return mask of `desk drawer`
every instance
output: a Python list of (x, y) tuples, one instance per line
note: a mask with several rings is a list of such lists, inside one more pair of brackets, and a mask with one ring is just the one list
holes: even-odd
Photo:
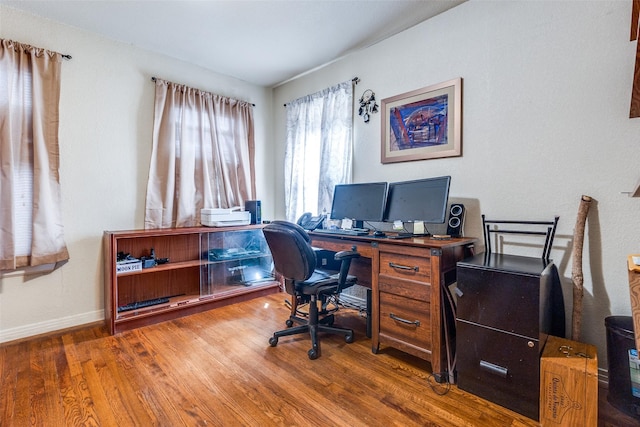
[(404, 279), (408, 279), (422, 282), (429, 283), (431, 278), (430, 265), (430, 256), (418, 257), (404, 254), (384, 252), (380, 251), (380, 275), (390, 276)]
[(427, 283), (415, 282), (395, 279), (397, 278), (386, 276), (381, 276), (379, 279), (378, 289), (381, 294), (385, 293), (392, 294), (406, 298), (413, 301), (420, 301), (422, 304), (429, 303), (431, 299), (431, 285)]
[(380, 294), (380, 334), (422, 349), (431, 349), (431, 338), (430, 305), (424, 302), (393, 294), (382, 292)]
[(312, 236), (312, 246), (316, 246), (326, 250), (329, 250), (334, 252), (345, 251), (350, 251), (355, 246), (356, 250), (360, 253), (362, 257), (369, 258), (373, 258), (373, 249), (370, 242), (353, 240), (325, 238), (314, 236)]

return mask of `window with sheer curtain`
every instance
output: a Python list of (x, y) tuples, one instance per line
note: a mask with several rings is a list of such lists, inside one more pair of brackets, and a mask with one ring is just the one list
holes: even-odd
[(145, 229), (199, 226), (201, 208), (230, 208), (238, 206), (244, 207), (244, 201), (255, 199), (255, 187), (253, 106), (249, 103), (232, 99), (167, 81), (155, 78), (155, 106), (152, 155), (146, 197)]
[(26, 267), (46, 266), (52, 268), (69, 259), (63, 235), (59, 173), (59, 153), (58, 136), (61, 54), (9, 40), (0, 39), (0, 271), (13, 270)]
[(353, 82), (351, 80), (287, 103), (286, 114), (287, 138), (286, 142), (284, 175), (285, 181), (285, 212), (287, 220), (294, 221), (304, 212), (320, 213), (324, 210), (330, 211), (334, 185), (344, 183), (350, 183), (352, 174)]

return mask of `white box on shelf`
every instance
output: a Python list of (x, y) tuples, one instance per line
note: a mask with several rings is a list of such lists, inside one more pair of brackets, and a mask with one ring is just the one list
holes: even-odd
[(201, 221), (202, 225), (212, 227), (232, 226), (243, 225), (249, 225), (251, 221), (251, 213), (247, 211), (237, 211), (239, 208), (221, 209), (201, 209)]

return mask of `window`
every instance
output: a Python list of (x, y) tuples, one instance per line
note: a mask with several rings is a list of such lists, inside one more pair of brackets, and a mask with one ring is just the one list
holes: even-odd
[(244, 201), (255, 199), (253, 110), (251, 104), (180, 85), (156, 79), (156, 113), (154, 119), (153, 147), (147, 192), (145, 228), (164, 228), (194, 226), (200, 225), (200, 209), (205, 208), (227, 208), (244, 205)]
[(298, 99), (287, 104), (287, 137), (285, 159), (285, 202), (286, 220), (293, 221), (304, 212), (320, 213), (324, 210), (330, 211), (333, 191), (336, 184), (351, 183), (352, 159), (352, 104), (353, 82), (348, 81), (308, 96)]
[[(58, 129), (61, 59), (63, 55), (8, 40), (0, 40), (0, 159), (0, 271), (51, 264), (53, 266), (69, 258), (63, 236), (60, 203)], [(35, 163), (41, 167), (34, 168)]]

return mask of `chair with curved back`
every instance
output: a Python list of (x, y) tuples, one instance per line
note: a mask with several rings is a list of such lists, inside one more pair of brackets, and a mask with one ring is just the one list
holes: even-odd
[[(312, 341), (312, 348), (307, 352), (310, 359), (316, 359), (320, 354), (318, 332), (324, 332), (344, 335), (346, 343), (353, 343), (354, 335), (351, 329), (333, 327), (333, 314), (320, 320), (320, 309), (318, 305), (324, 301), (327, 296), (338, 294), (344, 289), (356, 283), (356, 278), (348, 274), (351, 260), (361, 255), (355, 250), (338, 252), (335, 256), (336, 261), (340, 262), (340, 272), (320, 270), (316, 268), (316, 256), (307, 233), (303, 228), (296, 224), (284, 221), (274, 221), (263, 228), (265, 238), (270, 249), (276, 271), (283, 276), (286, 292), (293, 296), (292, 313), (286, 323), (289, 328), (274, 333), (269, 342), (272, 347), (276, 346), (280, 337), (304, 333), (309, 333)], [(306, 320), (296, 316), (297, 310), (297, 303), (298, 299), (309, 302), (309, 312)], [(291, 327), (295, 321), (303, 325)]]

